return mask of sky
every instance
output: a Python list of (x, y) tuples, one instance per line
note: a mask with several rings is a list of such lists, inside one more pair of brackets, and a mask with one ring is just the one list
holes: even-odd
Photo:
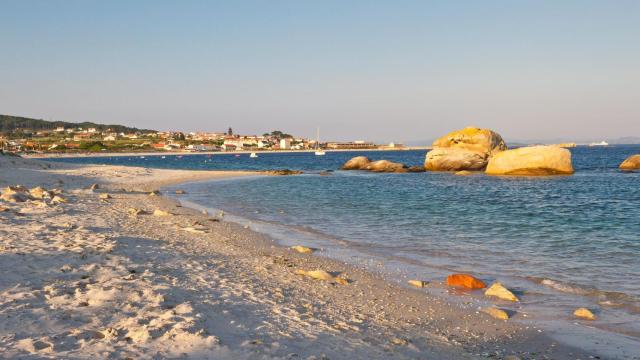
[(225, 131), (231, 125), (235, 133), (259, 134), (276, 129), (313, 138), (319, 126), (322, 139), (420, 142), (468, 125), (491, 128), (507, 139), (608, 139), (625, 136), (640, 136), (640, 0), (434, 1), (275, 1), (182, 1), (0, 0), (0, 113), (55, 120), (112, 123), (162, 130), (203, 131)]

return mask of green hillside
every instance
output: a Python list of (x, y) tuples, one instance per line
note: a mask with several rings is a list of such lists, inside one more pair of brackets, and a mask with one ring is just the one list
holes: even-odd
[(150, 132), (155, 130), (141, 129), (119, 125), (110, 125), (98, 124), (91, 122), (74, 123), (61, 121), (48, 121), (40, 119), (6, 115), (0, 115), (0, 133), (11, 133), (17, 130), (27, 130), (27, 129), (36, 131), (45, 130), (53, 130), (59, 127), (72, 128), (76, 128), (80, 127), (84, 129), (91, 128), (95, 128), (99, 131), (110, 129), (115, 132), (134, 132), (139, 131), (146, 132)]

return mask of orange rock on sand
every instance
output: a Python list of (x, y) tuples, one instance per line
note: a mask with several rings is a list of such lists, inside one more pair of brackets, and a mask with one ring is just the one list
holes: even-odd
[(446, 280), (446, 284), (450, 286), (462, 287), (470, 289), (481, 289), (486, 287), (486, 284), (482, 281), (468, 274), (453, 274), (448, 276)]

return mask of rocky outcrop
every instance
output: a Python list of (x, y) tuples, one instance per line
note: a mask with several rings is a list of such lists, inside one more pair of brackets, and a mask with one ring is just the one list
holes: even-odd
[(619, 168), (622, 170), (640, 170), (640, 154), (636, 154), (638, 155), (633, 155), (629, 157), (624, 161), (620, 164)]
[(571, 153), (568, 149), (550, 146), (531, 146), (500, 152), (492, 156), (487, 166), (486, 173), (490, 175), (507, 175), (530, 176), (565, 175), (569, 175), (574, 173), (571, 157)]
[(371, 161), (367, 157), (363, 156), (358, 156), (349, 160), (343, 165), (341, 169), (344, 170), (363, 170), (368, 166)]
[(392, 162), (387, 160), (379, 160), (377, 161), (371, 162), (366, 166), (365, 170), (376, 172), (389, 172), (393, 173), (400, 172), (408, 172), (407, 166), (401, 163)]
[(303, 173), (303, 171), (298, 170), (282, 169), (280, 170), (276, 170), (268, 171), (268, 174), (273, 175), (279, 176), (298, 175)]
[(424, 166), (427, 170), (436, 171), (457, 171), (464, 170), (479, 171), (484, 170), (491, 156), (496, 153), (506, 150), (507, 148), (504, 141), (500, 135), (490, 130), (472, 127), (468, 127), (463, 129), (452, 132), (440, 138), (433, 142), (433, 149), (427, 153)]
[(385, 160), (372, 161), (364, 156), (358, 156), (347, 161), (341, 168), (343, 170), (363, 170), (375, 172), (403, 173), (406, 172), (415, 172), (424, 171), (421, 169), (416, 169), (415, 167), (409, 168), (404, 164)]
[(486, 287), (486, 284), (482, 281), (468, 274), (453, 274), (448, 276), (445, 283), (449, 286), (462, 287), (470, 289), (481, 289)]

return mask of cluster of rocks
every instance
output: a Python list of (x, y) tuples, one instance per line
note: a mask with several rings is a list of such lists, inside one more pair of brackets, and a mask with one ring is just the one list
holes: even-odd
[[(432, 150), (427, 153), (423, 167), (407, 167), (406, 165), (385, 160), (371, 161), (366, 157), (360, 156), (351, 159), (343, 165), (342, 170), (365, 170), (377, 172), (404, 172), (441, 171), (455, 172), (456, 175), (469, 175), (483, 171), (489, 175), (539, 176), (560, 175), (569, 175), (574, 173), (570, 151), (560, 146), (537, 146), (525, 147), (509, 150), (503, 138), (497, 133), (491, 130), (472, 127), (468, 127), (463, 129), (454, 131), (434, 141)], [(640, 166), (640, 155), (636, 161), (636, 166)]]
[(12, 203), (18, 203), (30, 201), (43, 205), (67, 203), (68, 201), (62, 194), (64, 190), (56, 189), (48, 190), (40, 186), (29, 189), (21, 185), (14, 186), (4, 187), (0, 193), (0, 200)]
[[(483, 295), (506, 301), (515, 302), (520, 302), (519, 298), (511, 291), (504, 286), (500, 282), (496, 281), (489, 287), (481, 280), (469, 274), (460, 273), (456, 274), (452, 274), (447, 277), (445, 283), (449, 286), (462, 288), (472, 290), (486, 289)], [(482, 310), (484, 312), (495, 318), (502, 320), (508, 320), (510, 317), (508, 312), (503, 309), (495, 307), (489, 307)], [(588, 309), (582, 307), (575, 310), (573, 314), (577, 317), (588, 320), (595, 320), (596, 316)], [(420, 287), (413, 283), (409, 283), (415, 286)], [(417, 280), (411, 280), (414, 282)]]

